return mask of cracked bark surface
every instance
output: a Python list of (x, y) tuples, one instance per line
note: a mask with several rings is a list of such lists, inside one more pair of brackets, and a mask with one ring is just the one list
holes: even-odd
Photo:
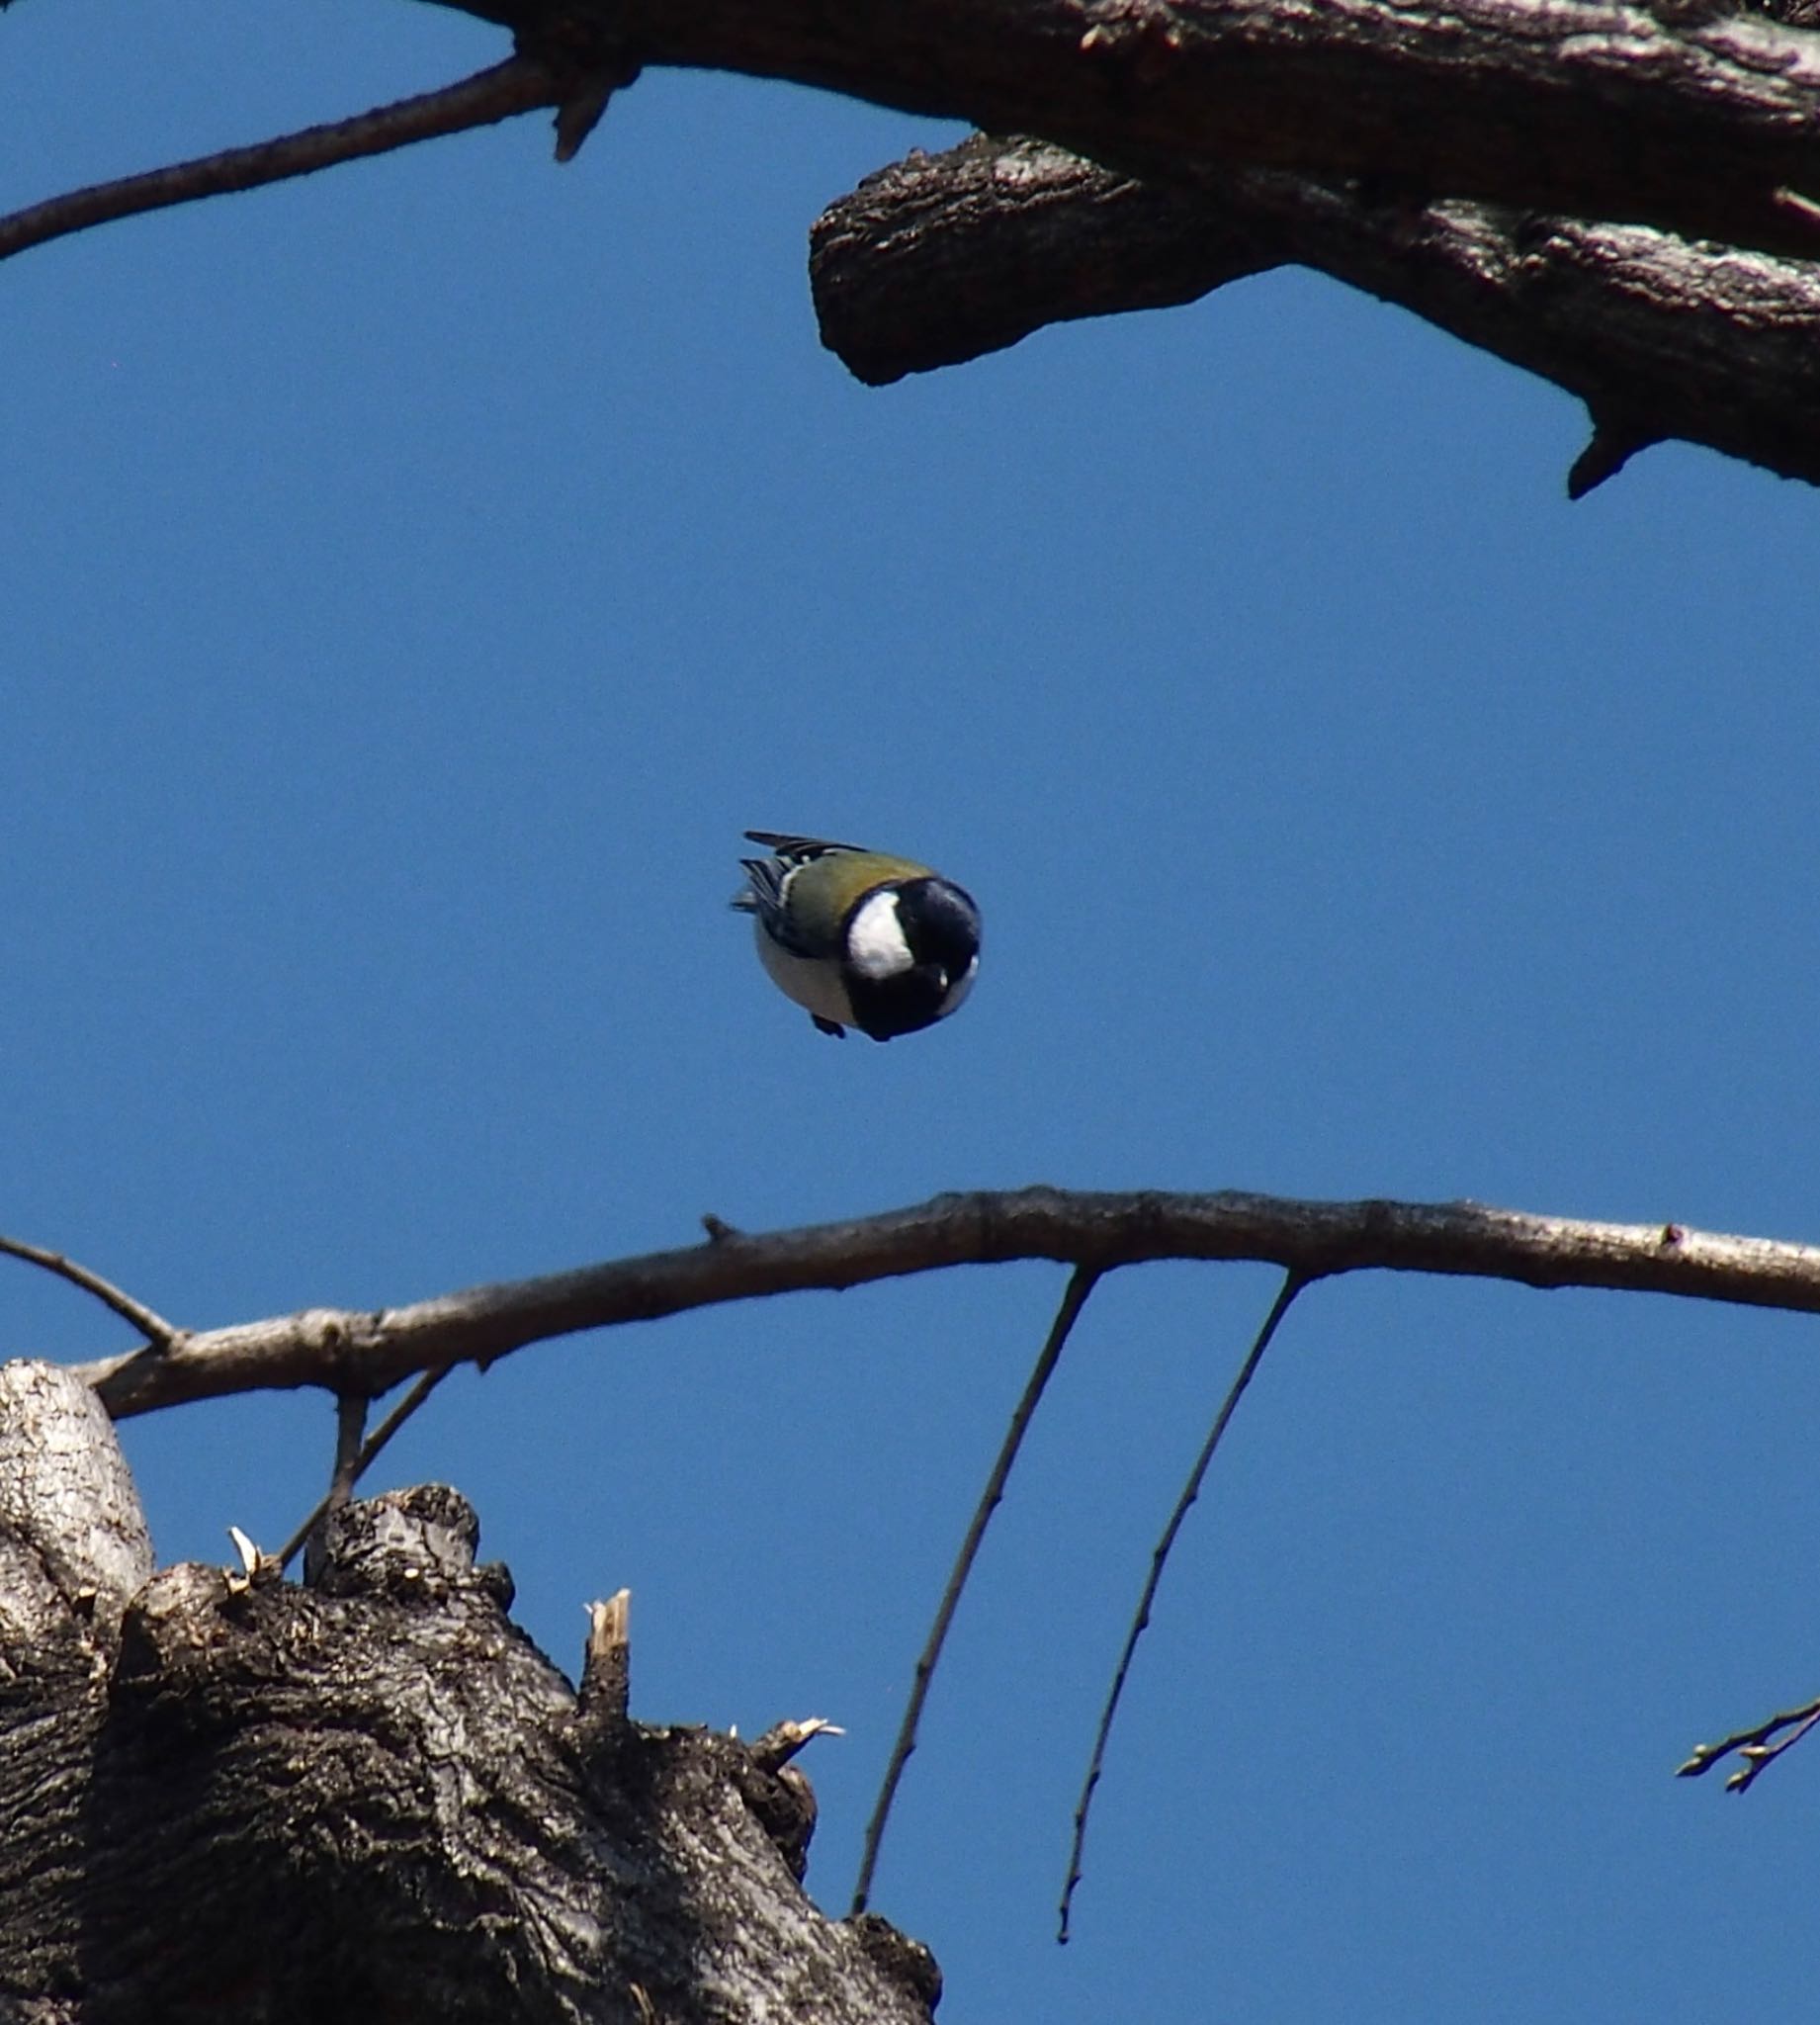
[(1522, 0), (884, 0), (866, 9), (829, 10), (803, 0), (596, 0), (554, 10), (540, 0), (441, 0), (515, 29), (522, 46), (635, 75), (640, 65), (703, 65), (815, 85), (907, 110), (960, 118), (1001, 137), (883, 170), (818, 223), (811, 268), (825, 343), (871, 385), (977, 356), (1056, 320), (1189, 301), (1244, 274), (1303, 264), (1381, 297), (1575, 394), (1589, 408), (1594, 436), (1568, 478), (1578, 497), (1650, 443), (1678, 437), (1812, 483), (1820, 471), (1820, 42), (1812, 0), (1725, 6), (1710, 0), (1565, 0), (1542, 9)]
[(1125, 177), (1041, 140), (977, 135), (948, 152), (911, 156), (870, 178), (823, 213), (812, 232), (811, 280), (823, 341), (861, 381), (877, 386), (1005, 348), (1052, 322), (1186, 304), (1238, 279), (1302, 264), (1409, 309), (1469, 343), (1552, 381), (1587, 403), (1596, 437), (1569, 484), (1577, 496), (1649, 443), (1679, 437), (1789, 476), (1820, 484), (1820, 265), (1687, 241), (1645, 227), (1604, 225), (1454, 203), (1409, 205), (1357, 185), (1330, 185), (1278, 171), (1237, 171), (1191, 188)]
[(837, 9), (813, 0), (438, 0), (512, 28), (531, 52), (627, 76), (641, 66), (707, 67), (795, 81), (909, 111), (958, 119), (989, 132), (1035, 134), (1127, 173), (1189, 175), (1204, 167), (1277, 167), (1325, 176), (1373, 176), (1415, 198), (1445, 197), (1629, 222), (1805, 257), (1820, 254), (1820, 44), (1795, 6), (1779, 21), (1769, 9), (1616, 0), (877, 0)]
[(1594, 436), (1568, 479), (1578, 497), (1652, 442), (1682, 437), (1788, 476), (1820, 483), (1820, 0), (874, 0), (865, 8), (827, 8), (818, 0), (435, 0), (512, 31), (518, 53), (477, 76), (339, 122), (48, 199), (0, 219), (0, 258), (139, 211), (218, 195), (541, 109), (556, 109), (559, 161), (572, 157), (610, 102), (647, 67), (710, 68), (798, 83), (1012, 136), (896, 165), (832, 208), (817, 228), (813, 276), (826, 343), (869, 383), (959, 362), (1058, 319), (1187, 301), (1241, 275), (1301, 263), (1409, 308), (1472, 344), (1552, 380), (1588, 404)]
[(618, 2021), (927, 2021), (940, 1982), (930, 1957), (881, 1921), (831, 1922), (799, 1886), (815, 1812), (807, 1784), (778, 1751), (699, 1730), (634, 1723), (585, 1678), (578, 1693), (509, 1621), (510, 1576), (473, 1560), (478, 1527), (460, 1495), (436, 1485), (354, 1504), (335, 1516), (321, 1582), (303, 1590), (263, 1564), (247, 1574), (188, 1563), (151, 1575), (149, 1549), (112, 1431), (92, 1392), (63, 1371), (19, 1364), (0, 1368), (0, 1549), (7, 1575), (0, 1693), (0, 2017), (75, 2025), (231, 2018), (285, 2025), (362, 2019)]

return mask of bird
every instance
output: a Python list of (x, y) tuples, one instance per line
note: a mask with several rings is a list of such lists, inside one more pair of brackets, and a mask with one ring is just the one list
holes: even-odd
[(849, 1025), (881, 1042), (930, 1026), (959, 1009), (977, 975), (981, 938), (981, 912), (967, 891), (919, 862), (857, 846), (780, 833), (748, 830), (746, 839), (764, 847), (769, 855), (741, 859), (747, 881), (731, 905), (753, 916), (757, 949), (764, 968), (785, 995), (807, 1010), (820, 1032), (841, 1038)]

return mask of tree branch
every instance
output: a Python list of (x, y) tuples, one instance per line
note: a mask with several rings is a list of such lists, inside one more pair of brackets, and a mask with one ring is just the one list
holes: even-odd
[[(1046, 139), (1000, 149), (998, 188), (942, 189), (927, 167), (849, 201), (818, 235), (818, 290), (828, 341), (874, 382), (1002, 345), (1049, 320), (1188, 300), (1240, 274), (1299, 261), (1412, 308), (1471, 342), (1556, 381), (1588, 403), (1594, 430), (1568, 481), (1578, 497), (1650, 443), (1676, 435), (1809, 481), (1819, 472), (1820, 3), (1801, 0), (1325, 0), (1318, 11), (1289, 0), (888, 0), (860, 9), (787, 0), (440, 0), (516, 32), (521, 53), (468, 81), (349, 120), (56, 198), (0, 220), (0, 257), (118, 217), (259, 184), (554, 104), (560, 160), (573, 154), (609, 97), (646, 63), (736, 70)], [(951, 254), (905, 238), (918, 205), (930, 239), (944, 200), (975, 235)], [(1034, 286), (1026, 304), (987, 256), (1011, 247)], [(1024, 246), (1039, 200), (1049, 206), (1045, 247)], [(1058, 186), (1007, 192), (1004, 175)]]
[(331, 1487), (275, 1556), (281, 1568), (288, 1566), (336, 1503), (345, 1503), (355, 1486), (402, 1426), (409, 1420), (448, 1375), (450, 1366), (444, 1365), (430, 1367), (360, 1447), (348, 1464), (339, 1455)]
[(1027, 1432), (1069, 1338), (1100, 1276), (1093, 1269), (1081, 1267), (1071, 1276), (1050, 1330), (1025, 1385), (965, 1535), (926, 1640), (914, 1668), (911, 1689), (867, 1827), (849, 1916), (866, 1911), (884, 1833), (902, 1776), (915, 1748), (921, 1713), (953, 1620), (991, 1519), (1000, 1501)]
[(1820, 198), (1820, 38), (1752, 13), (1661, 0), (1324, 0), (1319, 9), (1279, 0), (881, 0), (864, 7), (828, 7), (823, 0), (583, 0), (559, 11), (550, 0), (442, 0), (518, 31), (526, 47), (571, 19), (599, 26), (639, 64), (711, 68), (784, 79), (1002, 133), (1033, 133), (1130, 173), (1177, 175), (1203, 167), (1276, 167), (1329, 178), (1367, 176), (1421, 200), (1442, 197), (1634, 223), (1798, 256), (1820, 252), (1820, 227), (1804, 200)]
[(564, 99), (564, 88), (544, 64), (516, 56), (462, 81), (344, 120), (104, 184), (86, 187), (0, 218), (0, 259), (62, 236), (123, 218), (303, 175), (333, 164), (399, 148), (420, 140), (485, 126)]
[(140, 1333), (157, 1349), (166, 1349), (181, 1340), (182, 1332), (144, 1304), (90, 1270), (63, 1255), (20, 1240), (0, 1236), (0, 1253), (34, 1265), (86, 1291)]
[(1820, 1247), (1696, 1232), (1678, 1224), (1622, 1225), (1525, 1214), (1467, 1202), (1429, 1205), (1373, 1200), (1332, 1203), (1243, 1193), (1075, 1192), (1039, 1187), (1008, 1192), (947, 1193), (905, 1211), (760, 1236), (726, 1233), (699, 1245), (368, 1312), (319, 1309), (189, 1335), (170, 1347), (77, 1365), (117, 1419), (207, 1397), (309, 1385), (379, 1394), (413, 1372), (469, 1362), (482, 1365), (537, 1341), (772, 1293), (839, 1288), (955, 1266), (1042, 1258), (1099, 1272), (1166, 1258), (1271, 1263), (1308, 1281), (1363, 1269), (1492, 1277), (1542, 1287), (1576, 1286), (1659, 1292), (1807, 1313), (1820, 1312)]
[(1725, 1791), (1744, 1793), (1770, 1764), (1800, 1741), (1820, 1722), (1820, 1698), (1794, 1709), (1772, 1717), (1762, 1722), (1728, 1736), (1715, 1743), (1696, 1745), (1689, 1759), (1676, 1769), (1679, 1776), (1700, 1776), (1735, 1750), (1744, 1761), (1725, 1781)]
[(1084, 1845), (1094, 1794), (1101, 1777), (1110, 1735), (1135, 1659), (1137, 1645), (1148, 1628), (1167, 1562), (1192, 1505), (1197, 1501), (1217, 1450), (1275, 1334), (1306, 1282), (1292, 1271), (1285, 1278), (1225, 1396), (1152, 1554), (1150, 1567), (1128, 1629), (1101, 1712), (1075, 1812), (1067, 1872), (1058, 1909), (1058, 1944), (1069, 1942), (1073, 1899), (1082, 1879)]
[(1049, 322), (1184, 304), (1246, 275), (1302, 264), (1410, 309), (1461, 339), (1552, 381), (1587, 403), (1597, 434), (1575, 472), (1575, 497), (1614, 472), (1634, 449), (1671, 437), (1696, 442), (1784, 476), (1820, 483), (1820, 265), (1688, 243), (1662, 231), (1510, 214), (1467, 204), (1387, 202), (1382, 192), (1266, 170), (1209, 175), (1195, 188), (1124, 177), (1042, 140), (978, 136), (940, 155), (914, 154), (869, 178), (825, 212), (812, 230), (811, 279), (823, 341), (860, 380), (876, 386), (1007, 347)]

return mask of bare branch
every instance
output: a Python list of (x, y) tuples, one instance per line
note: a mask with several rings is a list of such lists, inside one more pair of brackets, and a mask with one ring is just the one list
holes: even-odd
[(915, 1665), (911, 1690), (868, 1825), (849, 1914), (854, 1917), (866, 1910), (882, 1838), (900, 1780), (915, 1745), (921, 1712), (952, 1621), (994, 1511), (999, 1503), (1022, 1442), (1067, 1341), (1100, 1275), (1096, 1270), (1082, 1266), (1072, 1275), (1046, 1340), (1023, 1390), (953, 1567), (924, 1647)]
[[(1179, 175), (1204, 167), (1279, 168), (1330, 179), (1364, 176), (1420, 202), (1439, 197), (1637, 224), (1804, 258), (1820, 250), (1820, 226), (1795, 198), (1820, 199), (1820, 38), (1749, 10), (1612, 0), (1324, 0), (1318, 8), (1276, 0), (925, 0), (913, 5), (828, 7), (823, 0), (624, 0), (585, 17), (608, 21), (634, 61), (784, 78), (918, 114), (954, 118), (996, 133), (1033, 133), (1131, 174)], [(534, 37), (550, 16), (545, 0), (444, 0)]]
[(1678, 436), (1784, 475), (1820, 484), (1820, 264), (1696, 244), (1646, 227), (1591, 224), (1456, 203), (1412, 203), (1371, 184), (1325, 183), (1288, 173), (1245, 170), (1206, 175), (1193, 185), (1121, 176), (1042, 140), (979, 136), (938, 155), (914, 154), (869, 178), (823, 214), (812, 231), (811, 277), (823, 342), (868, 385), (958, 363), (1018, 341), (1050, 322), (1172, 306), (1280, 265), (1304, 265), (1407, 308), (1468, 342), (1552, 381), (1587, 403), (1597, 434), (1575, 467), (1569, 492), (1580, 497), (1650, 442)]
[(0, 1252), (37, 1266), (90, 1293), (147, 1339), (154, 1350), (167, 1350), (182, 1339), (183, 1332), (111, 1282), (63, 1255), (22, 1241), (0, 1236)]
[(1082, 1859), (1093, 1795), (1102, 1773), (1107, 1744), (1139, 1641), (1148, 1626), (1167, 1560), (1190, 1509), (1198, 1497), (1215, 1453), (1275, 1333), (1306, 1281), (1292, 1273), (1287, 1276), (1223, 1401), (1155, 1549), (1147, 1578), (1127, 1634), (1101, 1714), (1077, 1808), (1067, 1874), (1059, 1909), (1058, 1942), (1065, 1945), (1070, 1937), (1070, 1917), (1075, 1891), (1082, 1878)]
[[(308, 132), (69, 194), (0, 220), (0, 256), (129, 214), (262, 183), (549, 105), (558, 107), (558, 159), (572, 156), (609, 98), (646, 63), (736, 70), (1023, 134), (1097, 163), (1122, 195), (1082, 197), (1083, 242), (1046, 303), (1017, 304), (1004, 272), (947, 292), (947, 308), (894, 325), (910, 274), (904, 243), (875, 247), (884, 275), (831, 279), (818, 277), (828, 339), (870, 380), (1009, 342), (1046, 320), (1185, 300), (1239, 274), (1292, 260), (1323, 269), (1558, 382), (1588, 402), (1595, 429), (1568, 483), (1580, 497), (1645, 445), (1676, 435), (1810, 481), (1819, 470), (1820, 43), (1812, 0), (1766, 0), (1736, 9), (1673, 0), (1324, 0), (1319, 10), (1280, 0), (925, 0), (916, 6), (829, 9), (816, 0), (601, 0), (553, 13), (545, 0), (443, 0), (517, 33), (523, 53), (461, 84)], [(1162, 251), (1163, 269), (1145, 274), (1115, 240), (1112, 214)], [(925, 249), (922, 269), (953, 284), (969, 267), (966, 249)]]
[[(349, 1504), (361, 1467), (362, 1446), (370, 1400), (364, 1392), (342, 1391), (335, 1398), (336, 1442), (329, 1488), (317, 1508), (317, 1517), (305, 1540), (303, 1579), (308, 1586), (316, 1586), (326, 1561), (326, 1528), (329, 1517)], [(279, 1566), (283, 1567), (289, 1555), (280, 1555)]]
[(818, 1288), (830, 1290), (949, 1267), (1041, 1258), (1101, 1271), (1162, 1259), (1246, 1260), (1273, 1264), (1307, 1280), (1364, 1269), (1502, 1278), (1539, 1287), (1596, 1287), (1690, 1296), (1805, 1313), (1820, 1312), (1820, 1247), (1699, 1232), (1679, 1224), (1622, 1225), (1525, 1214), (1472, 1203), (1316, 1202), (1244, 1193), (1084, 1192), (1038, 1189), (943, 1194), (918, 1207), (764, 1236), (727, 1235), (691, 1247), (441, 1296), (399, 1308), (369, 1312), (319, 1309), (188, 1335), (162, 1351), (103, 1359), (77, 1367), (117, 1419), (207, 1397), (310, 1385), (380, 1394), (413, 1372), (472, 1361), (483, 1365), (534, 1342), (752, 1297)]
[[(1820, 1697), (1810, 1703), (1773, 1717), (1756, 1725), (1711, 1744), (1697, 1744), (1688, 1760), (1677, 1768), (1678, 1776), (1699, 1776), (1735, 1750), (1746, 1762), (1724, 1782), (1727, 1792), (1746, 1792), (1767, 1766), (1805, 1737), (1820, 1721)], [(1773, 1744), (1769, 1740), (1785, 1729), (1788, 1733)]]
[(335, 1510), (349, 1502), (361, 1468), (366, 1418), (371, 1400), (363, 1393), (341, 1393), (336, 1400), (336, 1449), (328, 1496), (328, 1510)]
[(0, 218), (0, 259), (100, 223), (200, 199), (241, 191), (309, 173), (340, 162), (390, 151), (422, 140), (492, 124), (563, 100), (563, 89), (545, 65), (516, 56), (462, 81), (344, 120), (104, 184), (86, 187)]
[(281, 1567), (289, 1566), (330, 1510), (347, 1501), (354, 1487), (398, 1431), (448, 1375), (451, 1367), (445, 1365), (426, 1371), (359, 1449), (350, 1465), (346, 1460), (351, 1413), (350, 1396), (357, 1401), (363, 1420), (368, 1396), (343, 1394), (338, 1399), (338, 1458), (329, 1489), (276, 1556)]

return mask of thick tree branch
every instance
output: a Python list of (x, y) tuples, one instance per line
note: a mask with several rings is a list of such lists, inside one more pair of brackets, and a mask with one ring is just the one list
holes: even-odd
[(1097, 1272), (1168, 1258), (1272, 1263), (1306, 1281), (1368, 1269), (1502, 1278), (1539, 1287), (1597, 1287), (1691, 1296), (1809, 1313), (1820, 1312), (1820, 1247), (1697, 1232), (1677, 1224), (1623, 1225), (1531, 1215), (1470, 1203), (1314, 1202), (1244, 1193), (1074, 1192), (1038, 1187), (1012, 1192), (948, 1193), (910, 1209), (758, 1237), (720, 1230), (700, 1245), (367, 1312), (321, 1309), (189, 1335), (170, 1348), (106, 1359), (76, 1367), (117, 1418), (246, 1390), (313, 1385), (378, 1394), (418, 1370), (496, 1358), (541, 1340), (761, 1295), (848, 1286), (956, 1266), (1043, 1258)]
[(1820, 199), (1820, 38), (1748, 11), (1612, 0), (873, 0), (866, 6), (830, 7), (819, 0), (443, 0), (516, 29), (527, 49), (581, 21), (639, 64), (714, 68), (792, 80), (909, 111), (959, 119), (989, 132), (1034, 133), (1128, 172), (1175, 176), (1206, 167), (1280, 167), (1324, 177), (1369, 176), (1419, 199), (1441, 197), (1629, 222), (1798, 256), (1820, 252), (1820, 229), (1807, 199)]
[[(464, 83), (321, 128), (62, 196), (0, 220), (0, 256), (136, 212), (244, 188), (550, 105), (558, 106), (558, 158), (573, 154), (610, 95), (648, 63), (737, 70), (1045, 139), (1001, 151), (997, 189), (981, 188), (987, 164), (898, 171), (823, 221), (816, 275), (828, 342), (873, 382), (1008, 343), (1046, 320), (1187, 300), (1240, 274), (1298, 261), (1364, 288), (1567, 388), (1588, 403), (1594, 431), (1568, 482), (1577, 497), (1648, 444), (1676, 435), (1810, 481), (1820, 467), (1815, 328), (1820, 278), (1820, 5), (1814, 0), (1325, 0), (1318, 10), (1294, 0), (881, 0), (860, 9), (785, 0), (440, 0), (516, 32), (519, 55)], [(951, 252), (931, 243), (949, 223), (964, 230)]]
[(1604, 456), (1576, 467), (1576, 496), (1615, 470), (1629, 451), (1672, 436), (1702, 444), (1779, 474), (1820, 484), (1820, 265), (1690, 243), (1654, 230), (1508, 214), (1473, 205), (1389, 203), (1362, 186), (1329, 185), (1277, 171), (1237, 171), (1207, 178), (1198, 190), (1123, 177), (1041, 140), (978, 136), (940, 155), (915, 154), (871, 177), (822, 216), (812, 233), (811, 277), (823, 341), (868, 385), (949, 365), (1012, 344), (1049, 322), (1186, 303), (1235, 279), (1286, 264), (1305, 265), (1407, 308), (1464, 340), (1553, 381), (1588, 403)]

